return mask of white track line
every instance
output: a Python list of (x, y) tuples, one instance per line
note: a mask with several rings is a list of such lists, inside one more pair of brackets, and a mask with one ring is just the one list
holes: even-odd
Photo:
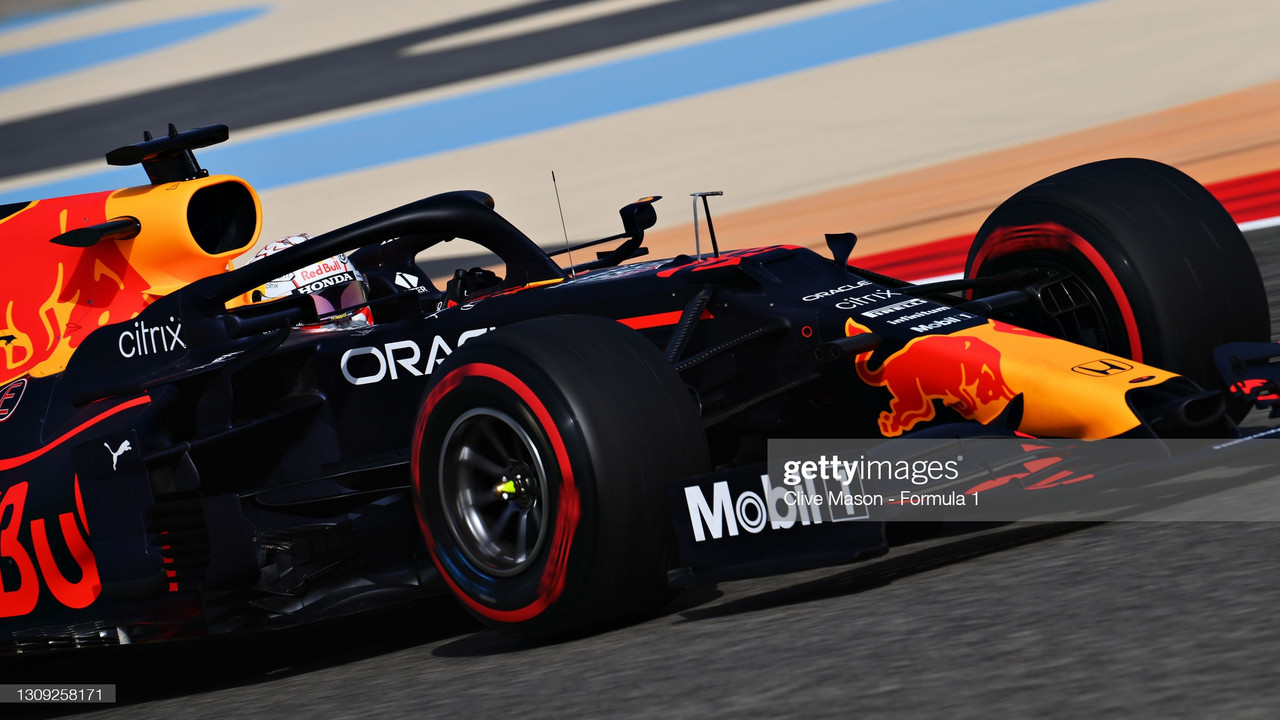
[(1280, 226), (1280, 217), (1273, 217), (1238, 224), (1241, 231), (1246, 232)]

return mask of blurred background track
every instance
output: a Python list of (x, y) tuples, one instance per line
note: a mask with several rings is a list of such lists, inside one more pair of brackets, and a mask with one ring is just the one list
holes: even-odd
[[(0, 203), (139, 183), (137, 168), (107, 172), (101, 154), (175, 121), (181, 128), (224, 121), (232, 126), (232, 142), (200, 154), (206, 168), (244, 176), (264, 194), (265, 237), (323, 231), (435, 192), (468, 187), (490, 191), (502, 213), (544, 245), (563, 242), (549, 174), (556, 171), (572, 240), (616, 233), (616, 208), (646, 193), (666, 195), (651, 242), (655, 256), (687, 251), (692, 241), (688, 192), (723, 189), (713, 209), (726, 248), (776, 242), (820, 245), (823, 232), (853, 230), (862, 237), (861, 254), (971, 233), (1000, 199), (1046, 174), (1104, 156), (1137, 155), (1172, 162), (1207, 184), (1280, 167), (1276, 155), (1280, 4), (1259, 0), (1207, 4), (1196, 0), (885, 0), (602, 0), (498, 0), (419, 4), (380, 0), (277, 0), (271, 2), (116, 0), (0, 19), (0, 77), (35, 77), (0, 85)], [(65, 67), (52, 73), (45, 54), (55, 50)]]

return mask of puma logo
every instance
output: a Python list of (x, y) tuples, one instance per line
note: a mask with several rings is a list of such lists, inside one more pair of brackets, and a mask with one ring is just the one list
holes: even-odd
[(129, 440), (124, 440), (117, 450), (113, 450), (108, 443), (103, 443), (112, 457), (112, 469), (116, 471), (118, 458), (124, 453), (132, 449)]

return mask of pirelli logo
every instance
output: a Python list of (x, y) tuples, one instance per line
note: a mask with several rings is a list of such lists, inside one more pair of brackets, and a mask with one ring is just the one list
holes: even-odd
[(1072, 368), (1073, 371), (1082, 374), (1092, 376), (1110, 376), (1126, 372), (1133, 369), (1133, 365), (1117, 359), (1106, 358), (1088, 362), (1077, 365)]

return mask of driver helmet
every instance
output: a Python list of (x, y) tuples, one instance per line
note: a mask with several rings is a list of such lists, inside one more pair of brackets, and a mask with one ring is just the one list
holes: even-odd
[[(268, 301), (290, 295), (309, 295), (315, 304), (319, 318), (324, 321), (347, 321), (363, 324), (371, 322), (371, 313), (365, 305), (367, 300), (367, 285), (363, 276), (343, 253), (311, 265), (307, 265), (257, 287), (248, 294), (248, 300), (254, 303)], [(311, 237), (304, 233), (269, 242), (248, 261), (251, 263), (307, 241)]]

